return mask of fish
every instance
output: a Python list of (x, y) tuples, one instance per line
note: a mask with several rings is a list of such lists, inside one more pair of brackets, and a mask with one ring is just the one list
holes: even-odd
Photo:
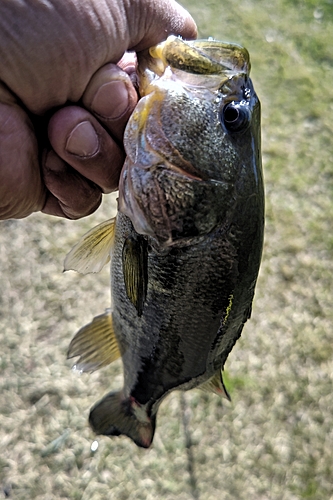
[(252, 305), (262, 254), (264, 230), (264, 187), (261, 160), (260, 131), (260, 103), (249, 76), (250, 60), (248, 51), (241, 46), (212, 39), (189, 41), (171, 35), (163, 42), (138, 55), (139, 101), (127, 124), (124, 136), (126, 158), (120, 177), (117, 216), (88, 231), (65, 258), (65, 270), (73, 269), (82, 273), (97, 272), (111, 260), (111, 307), (78, 331), (69, 346), (68, 358), (79, 357), (75, 365), (77, 370), (91, 372), (121, 358), (124, 379), (122, 388), (107, 394), (91, 408), (88, 422), (95, 433), (111, 437), (125, 435), (140, 447), (149, 448), (153, 441), (158, 410), (162, 402), (174, 390), (186, 391), (197, 388), (229, 398), (222, 376), (226, 360), (251, 315)]

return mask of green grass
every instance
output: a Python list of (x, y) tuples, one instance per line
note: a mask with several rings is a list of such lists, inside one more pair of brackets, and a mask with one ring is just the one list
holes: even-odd
[(111, 215), (115, 205), (110, 195), (96, 214), (76, 223), (36, 214), (25, 220), (0, 223), (0, 345), (0, 498), (28, 499), (139, 500), (162, 499), (239, 500), (333, 500), (332, 430), (333, 344), (333, 258), (333, 202), (333, 85), (333, 1), (212, 1), (205, 3), (189, 0), (184, 2), (198, 22), (201, 37), (211, 36), (244, 44), (251, 53), (253, 81), (262, 102), (263, 155), (266, 185), (266, 231), (264, 255), (252, 317), (226, 364), (226, 384), (232, 396), (232, 404), (198, 391), (186, 394), (185, 401), (196, 481), (190, 480), (183, 422), (183, 403), (177, 393), (172, 394), (161, 406), (154, 446), (150, 451), (140, 450), (127, 439), (98, 438), (99, 448), (93, 453), (90, 447), (95, 438), (86, 424), (89, 407), (106, 392), (122, 384), (120, 363), (93, 374), (80, 376), (72, 372), (66, 354), (69, 341), (78, 328), (108, 307), (110, 299), (108, 269), (96, 276), (81, 277), (73, 273), (62, 274), (62, 260), (81, 234)]

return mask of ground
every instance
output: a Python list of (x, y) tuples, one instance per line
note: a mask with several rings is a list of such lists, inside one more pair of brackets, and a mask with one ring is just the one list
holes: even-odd
[(26, 499), (141, 500), (160, 499), (241, 500), (333, 500), (332, 432), (333, 386), (332, 280), (333, 276), (333, 207), (332, 198), (333, 176), (333, 54), (332, 50), (333, 0), (209, 1), (185, 0), (184, 4), (198, 22), (200, 38), (210, 36), (246, 45), (251, 55), (253, 80), (262, 103), (262, 128), (263, 158), (266, 186), (266, 233), (263, 259), (252, 316), (226, 364), (226, 382), (233, 403), (222, 401), (216, 396), (194, 391), (181, 397), (177, 392), (167, 398), (160, 410), (154, 446), (150, 451), (140, 450), (126, 438), (99, 438), (97, 451), (90, 450), (95, 438), (86, 423), (90, 406), (106, 392), (122, 385), (120, 362), (91, 375), (80, 375), (70, 370), (71, 364), (66, 358), (67, 347), (75, 331), (109, 306), (110, 298), (108, 269), (99, 275), (82, 277), (73, 273), (62, 274), (62, 260), (81, 234), (113, 214), (115, 201), (110, 195), (96, 214), (76, 223), (36, 214), (24, 220), (0, 222), (0, 388), (0, 498)]

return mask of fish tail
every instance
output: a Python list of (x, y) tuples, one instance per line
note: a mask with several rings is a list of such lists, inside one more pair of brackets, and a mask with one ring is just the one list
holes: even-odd
[(134, 443), (140, 447), (149, 448), (153, 440), (156, 418), (155, 416), (149, 416), (145, 407), (141, 405), (132, 397), (124, 398), (122, 391), (118, 392), (112, 392), (108, 394), (91, 409), (89, 419), (89, 424), (95, 433), (110, 436), (126, 435), (135, 442)]

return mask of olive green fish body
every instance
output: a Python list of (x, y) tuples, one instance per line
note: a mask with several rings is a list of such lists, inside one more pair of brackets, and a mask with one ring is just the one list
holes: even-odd
[(169, 391), (181, 386), (188, 389), (199, 385), (213, 376), (217, 369), (222, 368), (250, 313), (260, 254), (257, 249), (257, 239), (262, 236), (255, 231), (247, 232), (247, 248), (243, 246), (235, 234), (236, 226), (225, 229), (218, 228), (207, 237), (194, 245), (172, 248), (165, 255), (148, 246), (148, 290), (142, 314), (139, 318), (137, 310), (127, 297), (122, 269), (122, 249), (125, 241), (134, 231), (132, 224), (126, 216), (118, 214), (115, 245), (112, 264), (113, 316), (114, 328), (121, 350), (124, 367), (125, 395), (133, 397), (140, 405), (147, 405), (149, 413)]
[[(127, 156), (120, 180), (118, 213), (115, 222), (105, 226), (85, 239), (84, 248), (96, 247), (101, 250), (90, 268), (94, 270), (109, 259), (105, 249), (112, 246), (111, 271), (112, 312), (107, 312), (79, 331), (69, 348), (70, 357), (80, 355), (79, 369), (97, 369), (121, 355), (124, 369), (124, 384), (121, 391), (109, 394), (94, 406), (90, 414), (90, 423), (95, 432), (111, 436), (125, 434), (140, 446), (149, 447), (153, 439), (158, 407), (167, 394), (174, 389), (188, 390), (198, 386), (226, 396), (221, 371), (250, 314), (262, 252), (264, 217), (264, 198), (260, 146), (260, 105), (249, 76), (250, 61), (247, 51), (241, 47), (216, 41), (185, 42), (170, 36), (167, 41), (142, 54), (139, 61), (141, 99), (128, 123), (124, 139)], [(87, 259), (81, 255), (82, 244), (74, 253), (77, 269)]]

